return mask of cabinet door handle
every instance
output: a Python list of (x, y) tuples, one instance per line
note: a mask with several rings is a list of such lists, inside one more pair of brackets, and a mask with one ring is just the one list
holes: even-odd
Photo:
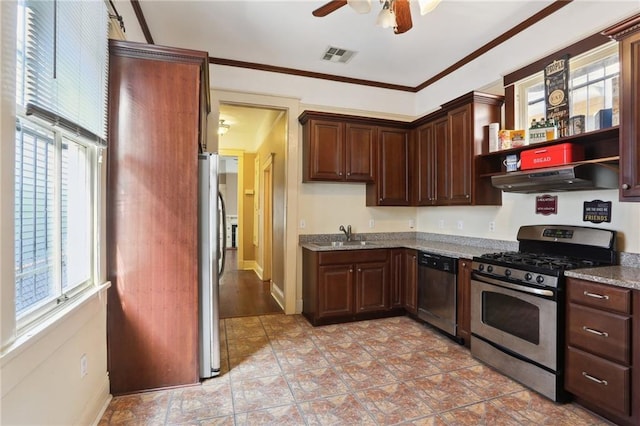
[(622, 185), (622, 189), (626, 190), (630, 188), (630, 185), (626, 183)]
[(352, 273), (353, 271), (353, 269), (351, 269), (350, 268), (349, 273)]
[(362, 272), (362, 269), (360, 268), (358, 268), (358, 272)]
[(584, 377), (599, 384), (605, 385), (606, 387), (608, 384), (609, 383), (605, 380), (599, 379), (583, 371), (582, 374)]
[(584, 291), (583, 293), (585, 296), (594, 298), (598, 299), (609, 300), (609, 296), (607, 295), (602, 295), (594, 293), (588, 292), (589, 291)]
[(341, 176), (342, 176), (342, 172), (339, 172), (338, 175)]
[(606, 332), (605, 332), (597, 330), (584, 326), (583, 325), (582, 329), (587, 332), (603, 337), (607, 337), (610, 335)]

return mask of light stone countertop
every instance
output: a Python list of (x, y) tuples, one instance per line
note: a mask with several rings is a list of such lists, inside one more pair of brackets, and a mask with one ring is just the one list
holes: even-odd
[(565, 276), (616, 286), (640, 290), (640, 268), (627, 266), (605, 266), (600, 267), (570, 270), (565, 272)]
[(437, 241), (431, 241), (420, 239), (399, 239), (397, 240), (368, 240), (368, 245), (361, 246), (357, 245), (343, 246), (335, 246), (319, 245), (312, 242), (301, 243), (301, 247), (314, 251), (322, 252), (327, 251), (362, 250), (398, 248), (408, 248), (456, 258), (465, 258), (470, 259), (475, 256), (479, 256), (492, 250), (490, 248)]
[[(343, 241), (345, 237), (341, 234), (303, 235), (300, 239), (300, 246), (309, 250), (318, 252), (331, 251), (372, 249), (407, 248), (457, 258), (464, 258), (469, 259), (487, 253), (518, 250), (518, 242), (463, 237), (440, 234), (416, 233), (405, 233), (357, 234), (356, 240), (366, 240), (368, 245), (332, 246), (326, 243), (333, 241)], [(620, 265), (578, 269), (565, 271), (565, 276), (621, 287), (640, 290), (640, 266), (640, 255), (633, 253), (621, 253)]]

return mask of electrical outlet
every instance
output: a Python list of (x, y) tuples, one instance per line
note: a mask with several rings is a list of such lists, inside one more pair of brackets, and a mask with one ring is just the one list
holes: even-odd
[(304, 229), (306, 226), (306, 221), (303, 219), (301, 219), (299, 223), (299, 227), (300, 229)]
[(495, 230), (495, 221), (490, 221), (489, 224), (489, 231), (494, 232)]
[(462, 230), (464, 225), (462, 220), (458, 220), (457, 223), (457, 228), (458, 230)]
[(440, 219), (438, 222), (438, 228), (440, 229), (444, 229), (445, 225), (444, 219)]
[(415, 227), (415, 221), (413, 219), (409, 219), (409, 228), (412, 229)]
[(369, 228), (373, 228), (375, 227), (375, 223), (374, 219), (370, 219), (369, 222)]
[(87, 376), (88, 372), (88, 363), (87, 356), (86, 354), (82, 354), (80, 360), (80, 374), (81, 378)]

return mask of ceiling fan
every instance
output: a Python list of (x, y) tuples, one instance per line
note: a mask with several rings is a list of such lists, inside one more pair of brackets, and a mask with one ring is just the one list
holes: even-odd
[[(382, 5), (382, 9), (378, 15), (376, 24), (384, 28), (393, 28), (395, 34), (400, 34), (404, 33), (412, 28), (412, 21), (410, 9), (410, 0), (379, 0)], [(332, 0), (313, 11), (312, 14), (317, 17), (323, 17), (348, 4), (353, 9), (358, 13), (364, 14), (370, 12), (371, 8), (371, 0)], [(439, 4), (441, 0), (419, 0), (420, 10), (421, 16), (433, 10)]]

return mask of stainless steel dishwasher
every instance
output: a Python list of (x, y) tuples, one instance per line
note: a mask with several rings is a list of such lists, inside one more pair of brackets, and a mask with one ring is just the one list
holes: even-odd
[(445, 256), (424, 252), (419, 252), (418, 269), (418, 317), (426, 322), (455, 337), (456, 336), (457, 294), (457, 259)]

